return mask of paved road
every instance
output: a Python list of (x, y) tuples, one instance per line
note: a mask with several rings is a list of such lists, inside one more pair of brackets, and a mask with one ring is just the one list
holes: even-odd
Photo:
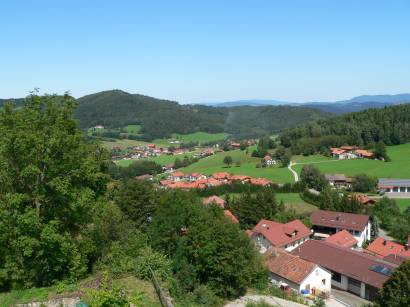
[(290, 170), (292, 174), (293, 174), (295, 182), (298, 182), (299, 180), (299, 179), (298, 175), (296, 171), (292, 169), (292, 166), (296, 164), (291, 161), (289, 165), (288, 166), (289, 172)]

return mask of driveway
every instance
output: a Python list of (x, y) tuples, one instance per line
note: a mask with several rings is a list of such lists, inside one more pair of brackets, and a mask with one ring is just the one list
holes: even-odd
[(345, 306), (358, 307), (360, 307), (366, 304), (369, 304), (370, 302), (360, 297), (345, 291), (339, 290), (332, 288), (331, 291), (331, 298), (332, 298), (336, 301), (341, 302), (345, 304)]
[(288, 166), (289, 171), (293, 174), (295, 182), (298, 182), (299, 180), (299, 179), (298, 175), (296, 171), (292, 169), (292, 166), (296, 164), (291, 161)]

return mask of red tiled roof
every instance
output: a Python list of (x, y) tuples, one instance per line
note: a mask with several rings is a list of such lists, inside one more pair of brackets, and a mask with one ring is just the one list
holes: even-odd
[(207, 198), (203, 199), (203, 204), (205, 204), (205, 205), (213, 203), (216, 204), (222, 208), (224, 208), (225, 202), (226, 201), (218, 196), (214, 195)]
[(218, 172), (220, 173), (216, 173), (212, 174), (212, 177), (216, 179), (226, 179), (230, 177), (230, 174), (226, 172)]
[(224, 213), (225, 217), (229, 218), (231, 221), (235, 223), (239, 223), (238, 219), (234, 216), (230, 210), (224, 210)]
[(172, 183), (173, 183), (173, 181), (166, 179), (165, 180), (161, 180), (160, 183), (161, 185), (166, 186)]
[(250, 182), (252, 185), (265, 186), (270, 185), (272, 182), (264, 178), (252, 178), (251, 177)]
[(253, 232), (262, 234), (273, 246), (280, 247), (303, 238), (311, 236), (311, 230), (305, 226), (300, 220), (295, 220), (284, 224), (263, 219), (254, 227)]
[(356, 214), (340, 212), (321, 210), (314, 210), (311, 215), (311, 221), (313, 225), (328, 227), (347, 229), (357, 230), (362, 231), (366, 226), (369, 220), (369, 216), (360, 214)]
[(264, 258), (266, 267), (273, 273), (282, 277), (294, 283), (299, 284), (315, 269), (317, 265), (315, 263), (302, 259), (283, 250), (278, 248), (270, 248), (266, 253)]
[(253, 235), (253, 232), (254, 234), (253, 230), (248, 229), (248, 230), (245, 231), (245, 232), (249, 238), (250, 237)]
[(366, 250), (371, 253), (381, 258), (383, 258), (391, 254), (397, 255), (404, 251), (406, 249), (403, 245), (390, 241), (384, 239), (380, 237), (377, 237), (367, 248)]
[(349, 248), (350, 248), (357, 244), (358, 242), (347, 230), (343, 230), (326, 238), (325, 241), (342, 247)]
[(171, 176), (176, 177), (183, 177), (186, 175), (182, 172), (178, 171), (174, 172), (171, 174)]
[(339, 147), (344, 150), (349, 150), (347, 151), (353, 150), (357, 148), (356, 146), (348, 146), (347, 145)]
[(362, 194), (358, 194), (354, 196), (357, 201), (361, 204), (363, 205), (370, 204), (375, 202), (374, 200), (369, 198), (367, 195)]
[(230, 180), (235, 181), (243, 181), (251, 179), (251, 177), (250, 176), (242, 175), (233, 175), (229, 177)]
[(332, 148), (330, 149), (332, 154), (339, 155), (345, 153), (346, 151), (342, 149), (338, 148)]
[(357, 149), (356, 151), (355, 149), (355, 153), (364, 157), (373, 157), (374, 155), (374, 153), (366, 150), (361, 149)]
[(208, 178), (207, 180), (207, 184), (211, 186), (219, 186), (223, 184), (223, 183), (219, 181), (214, 178)]
[(355, 279), (377, 288), (381, 288), (383, 284), (389, 277), (389, 276), (371, 270), (370, 267), (374, 265), (379, 265), (393, 271), (398, 266), (382, 260), (374, 256), (349, 249), (343, 248), (323, 241), (313, 240), (308, 240), (292, 251), (292, 254), (299, 256), (303, 259), (314, 262), (327, 269)]

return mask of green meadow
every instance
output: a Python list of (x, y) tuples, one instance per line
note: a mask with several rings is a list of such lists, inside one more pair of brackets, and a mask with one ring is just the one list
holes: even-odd
[(129, 125), (125, 127), (124, 126), (124, 130), (128, 133), (134, 134), (138, 134), (140, 132), (141, 128), (141, 126), (139, 125)]
[[(212, 156), (204, 158), (193, 164), (180, 170), (187, 173), (199, 172), (208, 175), (217, 172), (228, 172), (234, 174), (240, 174), (255, 177), (263, 177), (278, 183), (293, 182), (293, 177), (287, 168), (274, 167), (264, 168), (255, 168), (261, 159), (249, 156), (253, 149), (249, 148), (249, 152), (247, 155), (246, 151), (236, 150), (218, 153)], [(228, 168), (223, 162), (224, 157), (229, 155), (233, 158), (233, 164)], [(240, 165), (236, 166), (239, 161)]]
[(387, 162), (365, 159), (337, 160), (331, 159), (324, 157), (322, 159), (317, 155), (299, 158), (300, 164), (296, 164), (293, 168), (299, 174), (304, 164), (314, 164), (322, 173), (342, 173), (346, 175), (351, 176), (362, 173), (379, 178), (410, 178), (410, 143), (400, 145), (387, 147), (387, 152), (391, 159), (391, 162)]
[(149, 157), (137, 160), (118, 160), (117, 165), (125, 167), (131, 164), (132, 162), (137, 161), (145, 161), (143, 160), (153, 161), (161, 165), (173, 164), (176, 158), (177, 159), (178, 158), (182, 160), (186, 156), (191, 157), (189, 156), (193, 156), (196, 152), (187, 152), (187, 153), (179, 155), (162, 155), (154, 157)]

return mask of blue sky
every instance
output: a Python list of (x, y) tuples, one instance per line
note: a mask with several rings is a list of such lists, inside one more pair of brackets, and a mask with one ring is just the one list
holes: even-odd
[(23, 1), (0, 1), (0, 98), (23, 97), (36, 86), (48, 94), (69, 91), (76, 97), (103, 90), (118, 88), (126, 91), (191, 103), (255, 98), (294, 101), (339, 100), (362, 94), (390, 94), (410, 92), (410, 1), (355, 0), (265, 1), (253, 0), (243, 1), (179, 0), (159, 1), (75, 1)]

